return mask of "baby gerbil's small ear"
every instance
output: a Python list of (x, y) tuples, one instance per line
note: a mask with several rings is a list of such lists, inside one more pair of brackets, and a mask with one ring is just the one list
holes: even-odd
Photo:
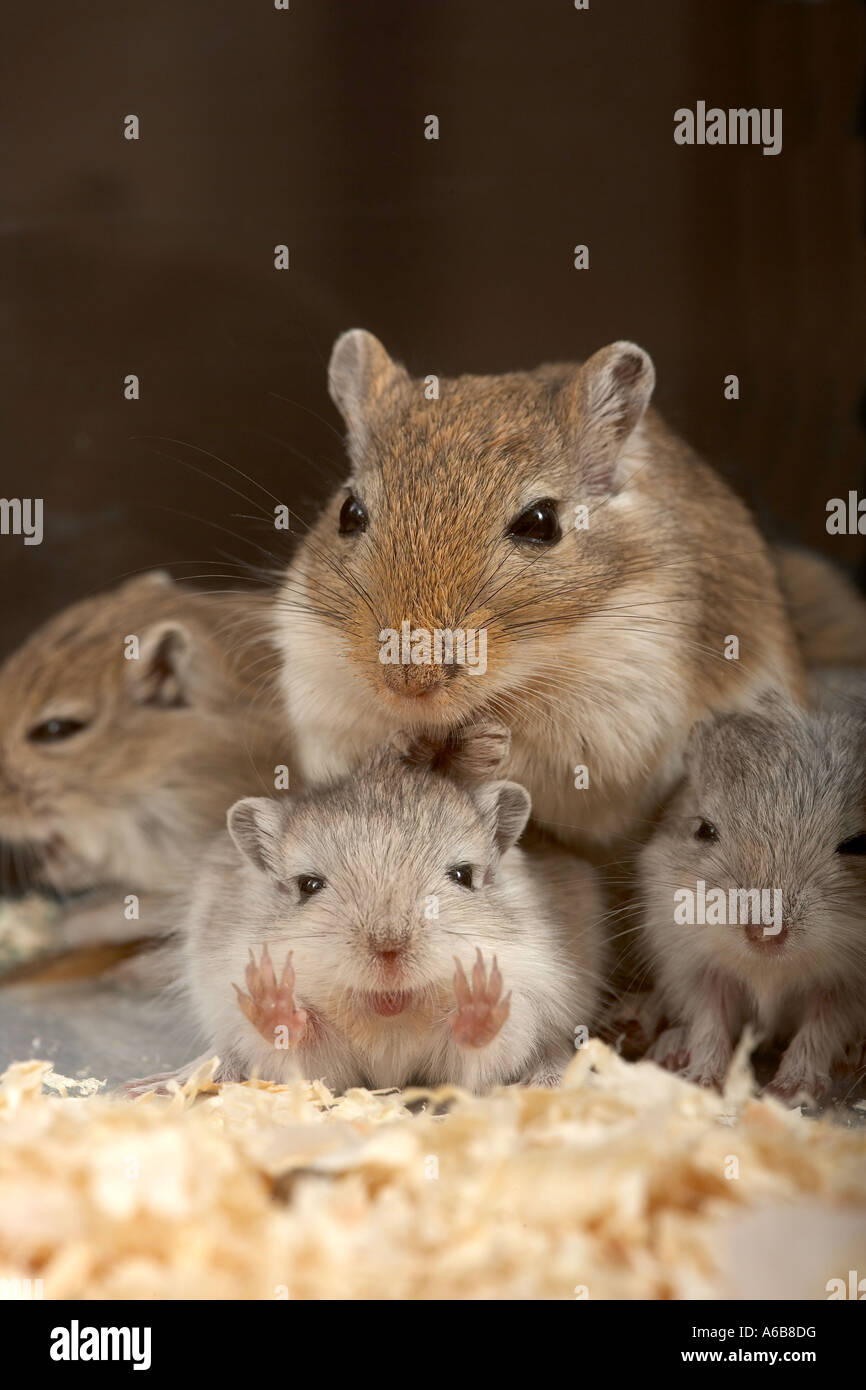
[(390, 746), (404, 762), (414, 766), (426, 767), (461, 782), (474, 783), (487, 781), (496, 776), (508, 757), (511, 739), (510, 730), (504, 725), (494, 720), (454, 729), (442, 735), (406, 730), (398, 730), (390, 739)]
[(170, 620), (152, 625), (141, 634), (138, 644), (138, 656), (128, 659), (128, 675), (131, 692), (137, 703), (165, 708), (182, 708), (190, 703), (192, 640), (188, 631), (182, 624)]
[(584, 363), (568, 391), (569, 412), (577, 432), (581, 464), (592, 489), (602, 492), (612, 491), (617, 484), (616, 465), (625, 442), (640, 422), (649, 403), (655, 384), (655, 368), (649, 355), (635, 343), (618, 341), (598, 351)]
[(531, 812), (531, 799), (527, 790), (517, 783), (506, 781), (495, 781), (478, 788), (474, 794), (475, 802), (484, 817), (492, 820), (494, 825), (494, 837), (499, 853), (503, 854), (515, 844), (525, 828)]
[(282, 871), (280, 851), (284, 824), (285, 797), (279, 804), (268, 797), (242, 799), (231, 806), (227, 814), (227, 826), (232, 839), (238, 850), (262, 872), (280, 878)]
[(328, 370), (328, 380), (330, 395), (340, 411), (350, 432), (358, 437), (363, 435), (368, 411), (397, 380), (408, 380), (404, 367), (392, 361), (385, 348), (375, 336), (363, 329), (353, 329), (342, 334), (334, 344)]

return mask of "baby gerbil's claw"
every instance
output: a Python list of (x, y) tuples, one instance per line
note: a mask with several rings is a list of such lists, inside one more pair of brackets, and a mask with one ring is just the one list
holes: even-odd
[(266, 942), (262, 948), (261, 960), (259, 971), (264, 989), (269, 992), (276, 992), (277, 988), (277, 984), (272, 963)]
[(481, 995), (486, 990), (486, 970), (482, 954), (480, 948), (476, 948), (476, 959), (473, 966), (472, 977), (472, 990), (475, 995)]
[(286, 958), (280, 980), (279, 989), (281, 992), (285, 991), (293, 995), (295, 983), (295, 972), (292, 963), (293, 952), (290, 951)]
[(459, 1045), (477, 1048), (486, 1046), (496, 1037), (510, 1013), (511, 992), (504, 999), (500, 999), (503, 983), (495, 956), (489, 980), (480, 948), (477, 952), (470, 985), (461, 964), (458, 960), (453, 983), (458, 1006), (450, 1021), (455, 1040)]

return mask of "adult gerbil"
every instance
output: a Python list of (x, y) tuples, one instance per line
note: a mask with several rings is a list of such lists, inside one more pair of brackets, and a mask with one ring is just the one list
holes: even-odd
[[(7, 872), (16, 871), (18, 891), (29, 888), (62, 896), (67, 907), (60, 928), (64, 942), (137, 934), (168, 926), (169, 893), (224, 820), (226, 808), (241, 795), (275, 788), (275, 766), (290, 764), (290, 754), (274, 699), (272, 676), (275, 655), (266, 638), (265, 604), (255, 596), (209, 595), (189, 590), (162, 572), (152, 572), (73, 605), (37, 630), (0, 668), (0, 861)], [(140, 917), (127, 921), (125, 899), (140, 894)]]
[[(508, 749), (507, 729), (489, 725), (456, 735), (439, 746), (401, 734), (348, 776), (295, 798), (242, 800), (229, 811), (227, 830), (204, 863), (185, 927), (184, 994), (209, 1048), (221, 1058), (219, 1080), (318, 1078), (337, 1091), (359, 1084), (375, 1087), (452, 1083), (477, 1091), (512, 1081), (555, 1084), (598, 1010), (603, 959), (600, 894), (592, 867), (560, 849), (530, 855), (515, 846), (531, 810), (526, 789), (495, 775)], [(165, 1083), (163, 1076), (131, 1084), (135, 1091)], [(175, 1075), (188, 1076), (199, 1060)]]
[[(801, 660), (770, 553), (747, 510), (719, 477), (648, 408), (656, 374), (648, 354), (631, 342), (614, 342), (581, 365), (556, 365), (498, 376), (413, 380), (371, 334), (355, 329), (336, 341), (329, 368), (330, 391), (347, 424), (350, 475), (301, 542), (278, 601), (276, 637), (285, 654), (283, 685), (303, 769), (311, 779), (343, 772), (398, 726), (437, 731), (487, 716), (504, 719), (514, 734), (508, 774), (529, 788), (540, 824), (573, 845), (605, 845), (622, 836), (640, 837), (681, 770), (682, 750), (691, 724), (713, 708), (747, 708), (767, 683), (803, 695)], [(439, 658), (393, 645), (404, 634), (485, 633), (486, 658), (462, 661), (443, 645)]]
[(766, 1038), (788, 1043), (771, 1088), (788, 1099), (803, 1093), (819, 1100), (829, 1093), (835, 1071), (852, 1067), (866, 1038), (866, 715), (808, 713), (776, 695), (767, 695), (755, 713), (720, 715), (698, 724), (687, 744), (685, 777), (639, 861), (647, 961), (653, 968), (665, 1015), (675, 1023), (654, 1044), (649, 1055), (705, 1084), (721, 1083), (737, 1040), (746, 1024)]

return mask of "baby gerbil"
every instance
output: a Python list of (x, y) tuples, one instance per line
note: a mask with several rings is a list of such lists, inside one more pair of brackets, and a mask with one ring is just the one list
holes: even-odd
[(834, 1070), (849, 1065), (866, 1039), (866, 716), (808, 713), (769, 693), (755, 713), (718, 715), (697, 725), (687, 744), (685, 778), (639, 861), (648, 960), (655, 972), (666, 1016), (677, 1024), (660, 1036), (649, 1054), (704, 1083), (719, 1084), (726, 1072), (737, 1038), (747, 1023), (763, 1036), (788, 1041), (771, 1087), (788, 1098), (803, 1092), (818, 1099), (829, 1091)]
[[(678, 778), (688, 728), (712, 708), (746, 708), (768, 683), (802, 696), (802, 666), (771, 556), (748, 511), (718, 476), (648, 408), (656, 374), (648, 354), (631, 342), (614, 342), (581, 365), (554, 365), (498, 376), (429, 380), (413, 380), (372, 335), (357, 329), (337, 339), (329, 368), (330, 391), (347, 424), (351, 473), (304, 539), (286, 577), (278, 605), (277, 638), (285, 654), (283, 685), (304, 771), (312, 778), (342, 772), (398, 726), (438, 730), (483, 717), (503, 718), (514, 734), (508, 774), (530, 789), (536, 819), (569, 843), (603, 845), (622, 835), (642, 836), (660, 800)], [(477, 633), (478, 645), (464, 661), (432, 645), (437, 633)], [(428, 634), (431, 654), (401, 642), (403, 634)]]
[[(597, 1014), (602, 966), (601, 901), (594, 869), (562, 850), (530, 855), (515, 846), (531, 810), (525, 789), (494, 776), (508, 750), (507, 729), (488, 724), (453, 737), (437, 749), (406, 734), (370, 755), (355, 774), (295, 798), (242, 800), (229, 811), (228, 828), (204, 863), (186, 924), (185, 994), (211, 1050), (222, 1058), (218, 1079), (320, 1077), (333, 1089), (453, 1083), (475, 1090), (513, 1081), (555, 1083)], [(151, 1078), (131, 1085), (144, 1090), (167, 1079)]]
[[(185, 588), (160, 571), (129, 580), (114, 590), (74, 604), (40, 628), (0, 667), (0, 857), (6, 868), (18, 870), (16, 887), (50, 891), (68, 900), (62, 936), (66, 943), (106, 936), (138, 935), (163, 925), (164, 895), (222, 824), (226, 808), (242, 794), (275, 789), (275, 766), (289, 761), (286, 739), (277, 727), (270, 674), (261, 664), (270, 648), (255, 632), (264, 608), (256, 596), (206, 595)], [(127, 895), (140, 895), (139, 917), (127, 920)], [(249, 671), (264, 672), (253, 686)]]

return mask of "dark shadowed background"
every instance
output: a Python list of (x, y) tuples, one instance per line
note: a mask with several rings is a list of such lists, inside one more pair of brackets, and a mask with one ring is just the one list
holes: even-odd
[[(494, 371), (583, 356), (616, 337), (635, 338), (655, 356), (662, 410), (737, 486), (776, 534), (817, 546), (853, 570), (861, 562), (862, 539), (826, 535), (826, 500), (864, 486), (864, 439), (859, 418), (864, 381), (862, 110), (864, 11), (854, 0), (592, 0), (584, 13), (569, 0), (293, 0), (287, 13), (265, 0), (66, 0), (62, 5), (6, 5), (2, 58), (2, 495), (45, 498), (45, 543), (0, 536), (1, 649), (8, 649), (59, 606), (147, 566), (169, 566), (177, 576), (233, 576), (237, 564), (286, 553), (268, 522), (276, 499), (309, 517), (343, 470), (337, 417), (326, 395), (325, 369), (332, 338), (350, 325), (370, 328), (416, 372)], [(783, 153), (766, 158), (759, 147), (680, 147), (673, 142), (674, 109), (696, 104), (784, 108)], [(141, 400), (124, 401), (125, 374), (141, 377)], [(589, 245), (590, 270), (572, 268), (574, 244)], [(725, 374), (740, 376), (740, 401), (723, 399)], [(274, 269), (275, 244), (290, 246), (291, 269)], [(140, 117), (140, 140), (123, 139), (125, 115)], [(424, 139), (426, 115), (440, 117), (439, 142)]]

